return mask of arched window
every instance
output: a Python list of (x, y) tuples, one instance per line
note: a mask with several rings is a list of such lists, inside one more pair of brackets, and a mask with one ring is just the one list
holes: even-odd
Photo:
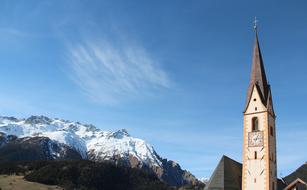
[(254, 159), (257, 159), (257, 151), (255, 151), (254, 154)]
[(273, 136), (274, 136), (274, 131), (272, 125), (270, 128), (270, 135)]
[(258, 118), (257, 117), (253, 117), (252, 120), (252, 131), (258, 131), (259, 130), (258, 127)]

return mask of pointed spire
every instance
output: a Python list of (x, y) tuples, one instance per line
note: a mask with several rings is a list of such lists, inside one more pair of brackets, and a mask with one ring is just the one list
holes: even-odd
[(255, 85), (256, 85), (261, 97), (264, 104), (265, 106), (266, 104), (268, 95), (268, 91), (269, 87), (266, 76), (261, 52), (259, 44), (257, 26), (257, 20), (255, 20), (254, 31), (255, 29), (255, 42), (253, 51), (252, 68), (250, 79), (249, 89), (248, 90), (246, 107), (248, 106), (249, 100), (251, 97), (252, 92)]
[(250, 85), (257, 84), (260, 89), (264, 99), (265, 98), (266, 98), (268, 91), (267, 92), (268, 85), (264, 66), (261, 52), (258, 39), (258, 33), (256, 29), (256, 36), (254, 48), (253, 53), (253, 62), (251, 75), (250, 80)]

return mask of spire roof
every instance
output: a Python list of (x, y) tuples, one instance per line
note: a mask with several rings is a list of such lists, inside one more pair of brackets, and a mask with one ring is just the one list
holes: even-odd
[(269, 89), (270, 88), (267, 81), (266, 75), (261, 52), (259, 44), (257, 28), (255, 28), (255, 42), (253, 50), (252, 69), (250, 78), (250, 82), (248, 91), (247, 96), (247, 100), (246, 107), (247, 107), (251, 97), (254, 86), (256, 86), (259, 92), (263, 102), (265, 106), (266, 105)]

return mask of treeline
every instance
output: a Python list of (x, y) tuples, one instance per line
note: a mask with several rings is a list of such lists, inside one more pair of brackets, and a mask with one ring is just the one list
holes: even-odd
[(46, 161), (24, 162), (14, 162), (0, 163), (0, 174), (11, 174), (24, 175), (26, 180), (51, 185), (58, 185), (68, 190), (72, 190), (76, 189), (81, 190), (171, 190), (173, 189), (162, 182), (153, 174), (144, 171), (139, 169), (134, 169), (122, 166), (117, 166), (110, 163), (100, 163), (82, 160), (80, 161)]

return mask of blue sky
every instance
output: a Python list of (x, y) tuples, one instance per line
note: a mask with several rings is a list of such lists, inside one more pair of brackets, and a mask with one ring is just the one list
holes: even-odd
[(307, 103), (307, 61), (307, 4), (305, 0), (287, 1), (248, 1), (194, 0), (128, 1), (124, 0), (100, 1), (57, 0), (51, 1), (22, 1), (0, 0), (0, 83), (1, 87), (0, 100), (0, 114), (21, 117), (27, 117), (31, 115), (44, 115), (94, 124), (103, 130), (113, 130), (125, 128), (134, 136), (144, 139), (154, 146), (158, 153), (163, 157), (177, 161), (184, 168), (190, 171), (198, 177), (209, 177), (223, 153), (241, 162), (243, 117), (242, 113), (249, 80), (254, 33), (251, 26), (255, 15), (259, 21), (259, 36), (267, 74), (272, 88), (277, 119), (278, 149), (278, 175), (286, 175), (306, 161), (307, 129), (306, 109)]

